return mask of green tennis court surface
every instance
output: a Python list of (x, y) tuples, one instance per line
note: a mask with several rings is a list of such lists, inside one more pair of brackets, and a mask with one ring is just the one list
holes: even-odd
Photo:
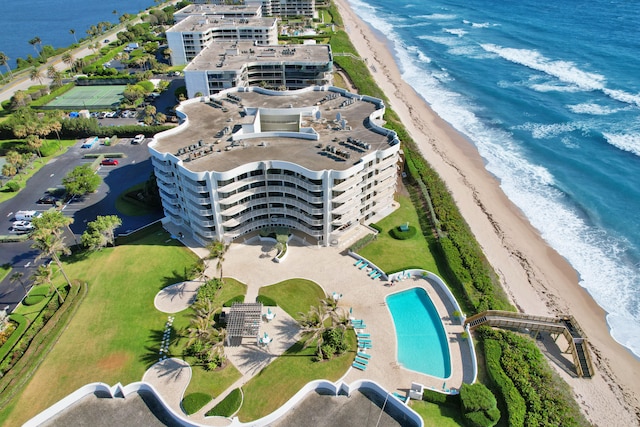
[(113, 85), (111, 86), (78, 86), (63, 94), (47, 104), (47, 108), (52, 108), (68, 110), (89, 109), (87, 110), (115, 109), (120, 104), (124, 90), (127, 85)]

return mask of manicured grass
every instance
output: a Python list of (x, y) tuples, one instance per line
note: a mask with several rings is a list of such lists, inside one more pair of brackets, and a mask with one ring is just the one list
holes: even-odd
[(425, 427), (450, 427), (465, 426), (464, 421), (460, 410), (444, 405), (439, 405), (424, 401), (417, 401), (411, 400), (410, 407), (418, 413), (422, 417)]
[(182, 406), (185, 411), (189, 416), (197, 412), (203, 407), (211, 400), (211, 396), (204, 393), (194, 393), (190, 394), (186, 394), (182, 401)]
[(220, 403), (206, 413), (207, 416), (220, 416), (229, 417), (233, 415), (239, 409), (242, 402), (242, 393), (240, 389), (236, 388), (229, 393)]
[[(400, 195), (398, 199), (400, 206), (397, 210), (376, 224), (382, 229), (376, 240), (360, 250), (358, 254), (370, 260), (387, 273), (395, 272), (410, 268), (421, 268), (439, 274), (435, 261), (429, 249), (429, 245), (422, 233), (416, 211), (409, 197)], [(398, 240), (393, 238), (390, 233), (392, 229), (408, 222), (412, 226), (417, 228), (418, 232), (411, 238), (404, 240)]]
[(0, 265), (0, 282), (11, 272), (12, 268), (11, 264), (3, 264), (5, 265)]
[(65, 270), (69, 276), (89, 282), (89, 290), (85, 300), (61, 337), (29, 383), (16, 399), (16, 406), (11, 405), (0, 413), (0, 422), (4, 425), (20, 425), (33, 416), (84, 384), (100, 381), (110, 384), (120, 383), (125, 384), (140, 380), (146, 369), (157, 360), (157, 353), (167, 315), (156, 310), (153, 303), (155, 295), (165, 286), (184, 280), (184, 270), (195, 262), (196, 256), (163, 231), (158, 231), (128, 245), (105, 249), (96, 253), (76, 256), (65, 261)]
[(311, 307), (319, 304), (321, 299), (326, 297), (322, 288), (312, 281), (304, 279), (291, 279), (272, 285), (260, 288), (259, 295), (263, 295), (268, 297), (275, 301), (279, 306), (295, 319), (299, 319), (299, 312), (307, 313)]
[[(355, 351), (349, 351), (342, 355), (328, 361), (318, 362), (313, 361), (316, 349), (313, 345), (304, 349), (301, 341), (295, 344), (280, 357), (266, 367), (243, 387), (244, 395), (244, 402), (238, 414), (240, 421), (245, 422), (258, 419), (269, 414), (281, 406), (310, 381), (318, 379), (326, 379), (330, 381), (336, 381), (350, 368), (355, 356)], [(354, 349), (356, 345), (355, 334), (351, 331), (346, 335), (350, 348)]]

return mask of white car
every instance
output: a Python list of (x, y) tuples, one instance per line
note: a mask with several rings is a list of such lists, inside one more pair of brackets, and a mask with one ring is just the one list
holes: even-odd
[(14, 231), (23, 232), (28, 232), (34, 230), (34, 226), (28, 221), (14, 221), (12, 227)]
[(139, 134), (135, 136), (131, 141), (132, 144), (139, 144), (145, 141), (145, 137), (143, 134)]

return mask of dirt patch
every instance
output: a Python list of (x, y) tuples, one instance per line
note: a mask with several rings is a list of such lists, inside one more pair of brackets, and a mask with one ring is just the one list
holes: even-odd
[(131, 356), (128, 354), (123, 352), (119, 352), (110, 355), (100, 360), (97, 364), (98, 368), (108, 371), (119, 370), (130, 360)]

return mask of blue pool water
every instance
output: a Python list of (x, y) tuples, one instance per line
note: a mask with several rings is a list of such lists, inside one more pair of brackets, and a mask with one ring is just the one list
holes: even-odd
[(451, 365), (449, 349), (445, 331), (438, 313), (434, 305), (424, 289), (420, 288), (413, 288), (408, 290), (388, 296), (386, 302), (394, 321), (397, 343), (397, 355), (399, 363), (405, 368), (436, 377), (441, 378), (448, 378), (451, 373)]

